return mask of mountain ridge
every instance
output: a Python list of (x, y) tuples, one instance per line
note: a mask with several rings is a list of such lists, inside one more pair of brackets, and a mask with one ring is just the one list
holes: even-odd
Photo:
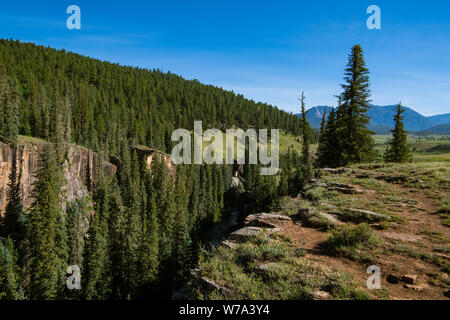
[[(404, 124), (407, 131), (415, 132), (424, 131), (440, 125), (450, 124), (450, 113), (431, 116), (428, 117), (423, 115), (411, 108), (404, 106), (405, 111), (404, 116), (405, 117)], [(370, 118), (370, 123), (369, 128), (377, 133), (381, 134), (388, 133), (394, 126), (394, 120), (393, 120), (397, 105), (387, 105), (383, 106), (377, 105), (372, 105), (367, 114)], [(318, 129), (320, 126), (324, 112), (327, 112), (326, 119), (332, 107), (328, 106), (316, 106), (311, 108), (307, 112), (307, 118), (313, 128)], [(301, 114), (297, 114), (297, 116), (301, 116)]]

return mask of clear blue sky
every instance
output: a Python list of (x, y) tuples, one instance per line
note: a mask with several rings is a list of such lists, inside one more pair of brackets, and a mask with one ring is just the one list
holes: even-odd
[[(373, 0), (317, 1), (234, 1), (150, 1), (26, 1), (16, 1), (3, 1), (0, 5), (0, 37), (17, 39), (76, 52), (85, 55), (122, 64), (171, 71), (189, 79), (196, 79), (244, 94), (248, 98), (273, 104), (288, 111), (299, 112), (297, 97), (305, 90), (308, 106), (337, 104), (333, 95), (339, 93), (347, 57), (352, 45), (360, 43), (366, 52), (366, 61), (371, 73), (373, 103), (381, 105), (401, 102), (426, 115), (450, 113), (450, 0), (415, 1), (399, 0), (377, 1)], [(67, 30), (66, 25), (66, 8), (73, 3), (81, 7), (82, 30)], [(372, 4), (380, 5), (382, 15), (382, 30), (367, 30), (367, 7)]]

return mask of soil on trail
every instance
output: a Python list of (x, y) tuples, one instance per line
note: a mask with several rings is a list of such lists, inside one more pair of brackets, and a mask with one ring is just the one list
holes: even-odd
[[(428, 299), (448, 299), (449, 289), (449, 281), (448, 274), (442, 270), (442, 265), (433, 262), (433, 257), (437, 257), (448, 263), (449, 259), (448, 251), (439, 250), (439, 248), (448, 247), (450, 235), (449, 228), (443, 225), (441, 217), (436, 213), (440, 203), (425, 193), (399, 184), (383, 181), (384, 186), (392, 193), (402, 195), (402, 199), (408, 199), (408, 203), (400, 202), (387, 203), (385, 207), (392, 207), (398, 219), (389, 223), (388, 227), (383, 228), (372, 225), (374, 234), (386, 245), (371, 263), (364, 263), (351, 260), (341, 257), (327, 255), (322, 249), (321, 244), (330, 236), (328, 232), (313, 228), (306, 227), (299, 221), (281, 221), (277, 223), (281, 233), (291, 238), (293, 247), (302, 246), (307, 252), (305, 258), (326, 268), (340, 270), (352, 274), (355, 284), (362, 289), (367, 290), (366, 282), (370, 274), (365, 272), (370, 265), (377, 265), (381, 270), (381, 282), (382, 290), (368, 290), (376, 298), (403, 299), (423, 300)], [(408, 275), (416, 275), (417, 279), (412, 287), (402, 282), (395, 284), (389, 283), (386, 279), (390, 273), (397, 276)], [(359, 196), (369, 200), (376, 200), (383, 196), (382, 192), (365, 187), (354, 182), (355, 187), (365, 192)], [(355, 195), (339, 194), (341, 200)], [(357, 177), (349, 174), (349, 180)]]

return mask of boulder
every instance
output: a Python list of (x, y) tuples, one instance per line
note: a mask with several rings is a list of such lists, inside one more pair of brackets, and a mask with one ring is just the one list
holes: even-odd
[(205, 277), (199, 277), (198, 280), (201, 286), (208, 290), (215, 290), (221, 293), (230, 293), (231, 291), (231, 290), (225, 287), (219, 285), (213, 281)]
[(326, 300), (329, 296), (331, 294), (327, 293), (329, 292), (323, 291), (318, 290), (314, 292), (313, 293), (312, 295), (314, 300)]
[(225, 240), (223, 241), (222, 241), (220, 245), (227, 248), (231, 249), (235, 249), (237, 246), (239, 244), (234, 241), (229, 240)]
[(316, 209), (308, 208), (302, 208), (297, 215), (299, 219), (304, 225), (309, 226), (315, 228), (326, 228), (335, 226), (340, 223), (333, 215), (321, 212)]
[(386, 279), (387, 282), (393, 284), (397, 284), (401, 281), (401, 277), (393, 274), (389, 274)]
[(254, 272), (268, 278), (270, 277), (271, 272), (279, 268), (280, 264), (275, 262), (268, 262), (270, 263), (265, 263), (258, 266), (254, 268)]
[(404, 284), (404, 288), (410, 289), (416, 292), (421, 292), (425, 290), (425, 287), (420, 285), (414, 285), (408, 284)]
[(349, 208), (345, 209), (340, 213), (337, 213), (345, 220), (347, 220), (355, 222), (367, 222), (369, 223), (389, 220), (391, 219), (389, 216), (377, 213), (372, 211), (360, 209)]
[(269, 233), (278, 232), (281, 230), (277, 228), (266, 229), (259, 227), (245, 227), (243, 228), (235, 231), (229, 235), (230, 239), (240, 243), (244, 242), (256, 237), (265, 230)]
[(244, 222), (244, 225), (247, 226), (252, 226), (266, 228), (276, 228), (277, 226), (273, 223), (266, 221), (262, 219), (254, 218), (255, 219), (247, 220), (247, 218)]
[(238, 189), (240, 184), (240, 182), (239, 178), (235, 177), (232, 177), (231, 184), (231, 186), (229, 187), (236, 189)]
[(229, 293), (232, 291), (229, 289), (219, 285), (212, 280), (204, 276), (201, 276), (201, 270), (199, 269), (192, 269), (191, 271), (190, 269), (190, 274), (193, 279), (198, 282), (199, 285), (203, 288), (207, 290), (216, 290), (222, 293)]
[(407, 284), (414, 285), (417, 279), (417, 275), (407, 274), (406, 274), (402, 276), (402, 281)]
[(252, 214), (246, 217), (244, 221), (244, 225), (249, 226), (253, 226), (267, 228), (277, 228), (276, 224), (266, 220), (279, 221), (289, 221), (293, 220), (289, 217), (284, 215), (274, 214), (263, 213), (259, 213), (257, 214)]
[(362, 194), (365, 192), (359, 189), (353, 188), (355, 187), (350, 188), (333, 186), (329, 186), (328, 189), (328, 190), (332, 191), (336, 191), (345, 194)]
[(349, 172), (353, 170), (349, 168), (324, 168), (320, 170), (325, 173), (336, 174), (341, 174), (345, 172)]
[(376, 177), (376, 179), (381, 180), (392, 183), (407, 183), (410, 178), (406, 177), (408, 176), (400, 175), (383, 175)]

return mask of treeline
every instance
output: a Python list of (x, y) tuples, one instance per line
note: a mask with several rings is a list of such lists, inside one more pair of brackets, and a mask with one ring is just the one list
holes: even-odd
[(140, 144), (156, 148), (166, 152), (171, 149), (171, 132), (177, 128), (193, 129), (194, 120), (202, 120), (205, 126), (224, 129), (236, 126), (245, 130), (250, 127), (261, 128), (277, 128), (297, 135), (301, 133), (298, 117), (263, 103), (256, 103), (232, 92), (209, 85), (202, 84), (195, 80), (188, 81), (174, 74), (153, 70), (122, 66), (89, 58), (76, 54), (10, 40), (0, 40), (0, 73), (6, 74), (16, 82), (21, 106), (19, 134), (48, 139), (54, 129), (52, 122), (56, 111), (69, 107), (71, 122), (70, 141), (97, 151), (102, 150), (107, 154), (117, 155), (120, 148), (118, 142), (124, 137), (133, 144)]

